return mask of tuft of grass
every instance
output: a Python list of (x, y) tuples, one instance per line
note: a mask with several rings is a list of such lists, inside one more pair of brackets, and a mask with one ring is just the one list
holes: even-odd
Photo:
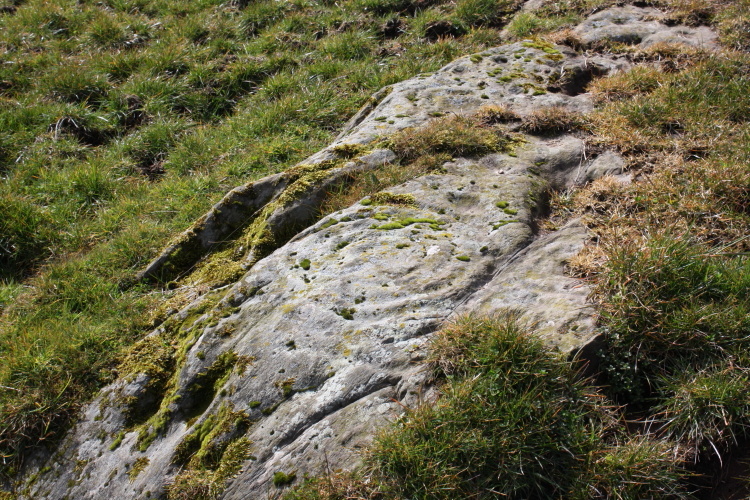
[(408, 129), (400, 131), (388, 140), (388, 145), (402, 161), (407, 162), (415, 160), (420, 157), (443, 154), (455, 156), (476, 156), (502, 150), (509, 142), (499, 130), (478, 126), (477, 118), (452, 115), (435, 119), (419, 129)]
[(694, 456), (727, 455), (733, 447), (747, 438), (750, 425), (750, 398), (747, 390), (750, 385), (744, 362), (742, 366), (709, 367), (698, 371), (689, 368), (685, 373), (673, 373), (662, 390), (666, 396), (654, 408), (654, 416), (663, 426), (663, 432), (670, 438), (687, 445)]
[(570, 132), (579, 128), (583, 125), (583, 120), (580, 114), (566, 109), (562, 107), (553, 106), (536, 109), (522, 118), (521, 129), (526, 132), (533, 134), (556, 134)]
[(595, 454), (591, 463), (578, 484), (571, 497), (580, 499), (595, 498), (625, 500), (635, 500), (644, 498), (689, 499), (695, 498), (688, 483), (691, 478), (691, 473), (685, 470), (684, 455), (672, 442), (636, 435), (623, 442), (609, 448), (605, 447)]
[(597, 101), (602, 102), (607, 102), (631, 99), (634, 97), (652, 92), (660, 86), (666, 75), (653, 66), (645, 65), (638, 65), (626, 73), (616, 74), (608, 78), (604, 78), (596, 80), (590, 86), (589, 90)]
[[(455, 377), (443, 390), (444, 395), (435, 406), (426, 406), (409, 413), (397, 429), (378, 438), (372, 455), (381, 475), (393, 480), (393, 487), (401, 495), (412, 498), (442, 498), (471, 497), (488, 490), (508, 494), (548, 496), (565, 488), (555, 472), (556, 467), (568, 468), (575, 464), (568, 453), (555, 453), (552, 435), (543, 430), (553, 422), (542, 415), (534, 416), (541, 432), (524, 432), (521, 423), (536, 404), (549, 409), (548, 418), (562, 409), (548, 406), (556, 397), (541, 389), (538, 384), (553, 364), (540, 345), (526, 338), (516, 324), (467, 320), (451, 327), (436, 338), (434, 355), (440, 374)], [(565, 443), (573, 450), (589, 446), (584, 435), (573, 432), (569, 426), (580, 416), (571, 416), (564, 432), (570, 441)], [(525, 468), (525, 477), (539, 479), (521, 480), (518, 473)], [(571, 389), (563, 384), (556, 388), (564, 393)], [(492, 426), (491, 421), (504, 422), (500, 429)], [(506, 406), (502, 401), (514, 401)]]
[(450, 381), (442, 388), (443, 396), (434, 406), (425, 406), (409, 413), (397, 429), (379, 437), (372, 453), (379, 473), (392, 480), (392, 487), (401, 495), (411, 498), (470, 498), (491, 490), (497, 494), (524, 497), (550, 497), (568, 490), (574, 480), (578, 466), (576, 456), (587, 454), (596, 445), (586, 427), (595, 420), (594, 403), (587, 410), (585, 403), (577, 407), (573, 402), (583, 403), (586, 397), (583, 387), (569, 370), (537, 341), (528, 336), (517, 321), (469, 318), (462, 320), (442, 331), (434, 340), (433, 362), (439, 373)]
[(507, 21), (510, 15), (518, 8), (520, 3), (514, 0), (459, 0), (456, 4), (455, 17), (464, 23), (473, 27), (486, 26), (491, 26), (496, 27), (504, 25)]
[(522, 11), (518, 13), (511, 19), (506, 28), (511, 36), (515, 39), (519, 40), (551, 32), (565, 27), (574, 25), (580, 18), (574, 14), (550, 17), (531, 12)]
[(746, 435), (750, 410), (740, 388), (748, 386), (744, 371), (750, 303), (743, 292), (750, 278), (750, 266), (746, 259), (712, 256), (708, 249), (692, 241), (665, 237), (649, 241), (637, 254), (630, 247), (610, 254), (606, 275), (599, 283), (608, 298), (605, 303), (607, 340), (604, 368), (613, 392), (622, 400), (650, 409), (651, 418), (663, 424), (664, 432), (703, 453), (722, 453)]

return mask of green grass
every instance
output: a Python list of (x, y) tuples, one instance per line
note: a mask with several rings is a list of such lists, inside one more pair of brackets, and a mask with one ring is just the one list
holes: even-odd
[[(498, 41), (496, 36), (480, 27), (486, 23), (486, 4), (462, 4), (460, 19), (453, 4), (439, 1), (414, 3), (385, 0), (330, 2), (179, 2), (175, 1), (49, 2), (30, 0), (0, 13), (0, 208), (4, 216), (0, 226), (0, 350), (5, 361), (0, 371), (0, 451), (5, 459), (4, 473), (10, 473), (26, 446), (51, 437), (92, 393), (113, 377), (113, 369), (132, 343), (148, 331), (163, 302), (174, 292), (163, 292), (158, 284), (133, 286), (133, 276), (176, 235), (209, 209), (226, 191), (251, 179), (286, 169), (331, 141), (338, 130), (375, 90), (422, 72), (432, 71), (462, 54), (476, 52)], [(428, 42), (422, 38), (429, 21), (447, 16), (463, 26), (465, 36)], [(400, 17), (406, 29), (397, 38), (403, 51), (390, 56), (380, 29), (393, 16)]]
[(602, 310), (601, 325), (605, 334), (605, 345), (600, 354), (603, 381), (611, 398), (624, 405), (629, 419), (647, 424), (655, 436), (676, 441), (690, 457), (696, 477), (693, 483), (709, 489), (719, 483), (721, 474), (730, 474), (734, 457), (746, 439), (750, 414), (747, 396), (747, 340), (750, 329), (746, 291), (750, 282), (748, 197), (750, 182), (748, 137), (750, 132), (747, 109), (750, 84), (747, 53), (728, 51), (710, 58), (696, 58), (676, 72), (661, 73), (645, 67), (594, 83), (594, 89), (604, 104), (588, 124), (600, 143), (617, 146), (633, 168), (642, 168), (642, 181), (625, 187), (602, 179), (574, 196), (570, 206), (598, 233), (601, 252), (592, 247), (580, 259), (582, 272), (595, 280)]
[(521, 497), (552, 497), (568, 490), (576, 475), (578, 457), (586, 454), (596, 445), (588, 425), (596, 425), (596, 399), (587, 400), (583, 386), (575, 381), (574, 373), (551, 355), (540, 342), (528, 337), (516, 321), (473, 320), (469, 319), (449, 328), (439, 336), (433, 351), (440, 375), (450, 378), (442, 390), (443, 396), (434, 406), (425, 406), (407, 415), (397, 431), (382, 436), (374, 447), (373, 456), (380, 473), (392, 480), (400, 495), (409, 498), (473, 498), (494, 490), (497, 494)]
[(694, 241), (676, 239), (667, 236), (648, 241), (646, 248), (626, 248), (612, 254), (600, 287), (607, 289), (606, 316), (607, 345), (603, 368), (614, 396), (635, 409), (648, 412), (647, 418), (663, 426), (661, 432), (695, 449), (698, 457), (708, 458), (715, 453), (723, 455), (748, 435), (750, 424), (750, 400), (747, 395), (748, 345), (750, 301), (746, 294), (750, 281), (750, 264), (745, 257), (735, 258), (714, 255), (708, 248)]
[(577, 373), (571, 365), (533, 336), (533, 331), (518, 321), (516, 313), (493, 318), (464, 317), (440, 331), (432, 341), (431, 365), (441, 383), (438, 401), (412, 409), (378, 437), (366, 460), (367, 482), (356, 476), (335, 475), (310, 481), (287, 494), (286, 499), (402, 498), (421, 499), (486, 498), (500, 496), (514, 498), (690, 498), (682, 481), (687, 476), (669, 441), (658, 442), (643, 436), (627, 437), (626, 430), (601, 394)]

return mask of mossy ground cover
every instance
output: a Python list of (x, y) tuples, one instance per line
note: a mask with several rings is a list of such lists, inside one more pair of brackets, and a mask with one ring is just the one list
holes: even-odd
[[(8, 474), (25, 447), (50, 440), (83, 400), (112, 378), (118, 358), (150, 325), (149, 312), (165, 299), (160, 286), (132, 285), (132, 278), (176, 234), (188, 227), (229, 189), (259, 176), (285, 169), (330, 141), (345, 122), (378, 88), (439, 67), (461, 54), (479, 51), (498, 42), (497, 32), (487, 27), (500, 25), (517, 6), (509, 1), (412, 2), (383, 0), (263, 2), (142, 0), (87, 2), (30, 0), (0, 4), (0, 210), (0, 306), (2, 310), (0, 348), (4, 361), (0, 370), (0, 446)], [(438, 20), (451, 26), (447, 36), (434, 36)]]

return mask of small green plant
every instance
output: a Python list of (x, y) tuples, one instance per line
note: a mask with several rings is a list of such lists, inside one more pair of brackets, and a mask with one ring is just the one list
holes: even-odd
[(471, 260), (469, 256), (463, 255), (459, 255), (461, 256), (457, 256), (456, 259), (463, 262), (468, 262)]
[(334, 312), (346, 320), (353, 320), (354, 318), (354, 314), (356, 313), (356, 309), (352, 308), (343, 308)]
[(273, 478), (273, 484), (278, 488), (280, 488), (288, 485), (295, 481), (296, 477), (296, 472), (287, 473), (280, 471), (274, 473)]
[(304, 259), (299, 262), (300, 269), (301, 268), (306, 271), (310, 269), (311, 265), (311, 261), (308, 259)]
[(148, 457), (140, 457), (133, 463), (131, 467), (128, 471), (128, 475), (131, 482), (135, 480), (140, 473), (146, 468), (150, 461)]

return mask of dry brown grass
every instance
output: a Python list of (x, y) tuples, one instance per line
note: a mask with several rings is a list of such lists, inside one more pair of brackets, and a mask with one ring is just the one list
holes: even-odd
[(652, 91), (660, 85), (664, 79), (664, 74), (654, 66), (642, 64), (635, 67), (627, 73), (618, 73), (610, 77), (595, 80), (589, 85), (588, 90), (597, 102), (602, 103), (629, 99)]
[(351, 473), (341, 472), (328, 473), (307, 481), (284, 496), (284, 500), (384, 500), (395, 497), (388, 495), (379, 489), (377, 483), (370, 478), (365, 478)]
[(531, 134), (555, 134), (569, 132), (581, 128), (584, 123), (582, 115), (559, 106), (554, 106), (537, 109), (522, 118), (521, 130)]
[(422, 127), (405, 129), (396, 134), (388, 140), (388, 145), (404, 164), (426, 155), (447, 154), (455, 156), (476, 156), (501, 150), (507, 144), (507, 138), (497, 129), (489, 127), (483, 127), (475, 116), (448, 115), (448, 116), (435, 118)]
[(568, 46), (578, 51), (582, 50), (584, 46), (583, 42), (580, 37), (571, 28), (566, 28), (556, 32), (545, 35), (544, 38), (551, 43)]
[(479, 109), (473, 116), (479, 125), (493, 125), (515, 121), (520, 119), (519, 115), (511, 109), (502, 105), (487, 105)]

